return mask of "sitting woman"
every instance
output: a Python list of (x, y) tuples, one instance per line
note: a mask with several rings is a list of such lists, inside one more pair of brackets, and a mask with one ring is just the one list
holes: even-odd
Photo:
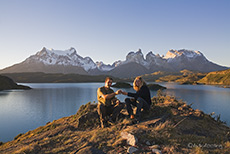
[(133, 119), (134, 119), (134, 117), (133, 110), (131, 105), (132, 105), (137, 107), (136, 114), (136, 118), (138, 122), (141, 120), (141, 110), (143, 107), (144, 111), (146, 111), (150, 109), (151, 101), (150, 93), (149, 89), (146, 84), (144, 80), (143, 80), (140, 76), (136, 77), (133, 83), (133, 87), (136, 92), (137, 93), (133, 93), (127, 92), (122, 91), (122, 95), (123, 94), (134, 98), (126, 98), (125, 101), (128, 113), (130, 118)]

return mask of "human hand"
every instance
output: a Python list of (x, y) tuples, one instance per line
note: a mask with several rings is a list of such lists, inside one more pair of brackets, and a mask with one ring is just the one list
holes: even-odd
[(122, 93), (122, 90), (118, 90), (114, 93), (117, 95)]
[(117, 106), (118, 105), (120, 104), (120, 100), (117, 99), (116, 102)]

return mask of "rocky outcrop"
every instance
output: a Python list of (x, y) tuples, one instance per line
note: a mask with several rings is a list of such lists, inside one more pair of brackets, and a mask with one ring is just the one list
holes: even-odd
[(19, 85), (12, 80), (11, 78), (4, 76), (0, 75), (0, 91), (3, 90), (19, 89), (23, 89), (26, 90), (31, 89), (31, 88), (27, 86)]

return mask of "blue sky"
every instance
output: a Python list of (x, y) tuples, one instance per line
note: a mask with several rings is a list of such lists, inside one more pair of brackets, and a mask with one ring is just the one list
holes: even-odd
[(180, 49), (199, 50), (210, 60), (218, 64), (230, 67), (230, 63), (229, 59), (230, 55), (230, 0), (112, 0), (19, 0), (0, 0), (0, 69), (21, 62), (31, 55), (33, 55), (44, 47), (60, 50), (65, 50), (73, 47), (77, 50), (78, 54), (84, 57), (89, 56), (95, 61), (102, 61), (111, 64), (117, 60), (124, 60), (129, 51), (137, 51), (140, 47), (144, 55), (151, 51), (156, 54), (165, 55), (169, 49)]

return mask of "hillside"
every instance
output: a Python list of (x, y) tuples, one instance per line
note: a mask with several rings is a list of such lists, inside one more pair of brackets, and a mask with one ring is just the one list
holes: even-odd
[(106, 128), (100, 128), (98, 116), (96, 109), (96, 104), (91, 104), (89, 103), (80, 107), (79, 111), (74, 115), (56, 120), (29, 132), (16, 136), (14, 140), (9, 142), (0, 144), (0, 153), (8, 154), (19, 153), (34, 153), (41, 154), (45, 153), (49, 154), (54, 153), (68, 153), (72, 154), (95, 153), (109, 153), (107, 154), (122, 153), (136, 151), (136, 153), (155, 153), (160, 152), (169, 154), (200, 153), (226, 153), (230, 151), (230, 128), (217, 119), (217, 120), (201, 111), (192, 109), (190, 106), (181, 101), (176, 100), (175, 97), (165, 96), (159, 93), (157, 97), (152, 98), (153, 105), (148, 113), (143, 115), (143, 121), (137, 124), (135, 124), (124, 116), (127, 115), (126, 110), (123, 110), (123, 115), (116, 124)]
[(26, 89), (31, 89), (31, 88), (27, 86), (19, 85), (12, 80), (11, 78), (4, 76), (0, 75), (0, 91), (3, 90), (19, 89), (23, 89), (28, 90)]
[(207, 73), (201, 73), (196, 71), (182, 70), (183, 71), (175, 72), (164, 72), (160, 71), (152, 73), (153, 74), (146, 74), (141, 76), (147, 81), (150, 82), (177, 82), (181, 84), (197, 84), (197, 81), (204, 77)]
[[(163, 77), (169, 75), (181, 75), (181, 73), (179, 72), (170, 72), (162, 71), (158, 71), (150, 74), (146, 74), (142, 75), (143, 79), (148, 82), (154, 82), (161, 77)], [(134, 78), (131, 79), (134, 80)]]
[(204, 84), (219, 85), (225, 85), (230, 86), (230, 69), (222, 71), (220, 71), (212, 72), (208, 73), (205, 77), (198, 81), (200, 83)]
[[(104, 81), (106, 77), (105, 75), (101, 75), (93, 76), (89, 75), (71, 74), (53, 73), (47, 73), (38, 72), (34, 73), (9, 73), (3, 74), (1, 75), (7, 76), (13, 79), (14, 81), (22, 83), (70, 83), (87, 82), (104, 82)], [(114, 77), (113, 76), (114, 81), (120, 81), (122, 80)]]
[(183, 70), (181, 71), (177, 74), (172, 74), (160, 77), (155, 81), (158, 82), (177, 82), (181, 84), (197, 84), (197, 80), (198, 81), (204, 77), (208, 73), (202, 73), (185, 70)]

